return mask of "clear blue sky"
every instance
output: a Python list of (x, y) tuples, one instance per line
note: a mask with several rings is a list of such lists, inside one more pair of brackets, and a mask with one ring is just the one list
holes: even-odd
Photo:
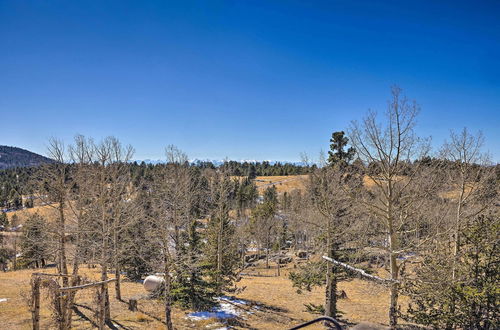
[(397, 84), (422, 105), (417, 132), (425, 137), (431, 135), (436, 146), (441, 144), (452, 128), (458, 130), (465, 126), (473, 131), (482, 130), (486, 139), (485, 151), (490, 151), (495, 161), (500, 161), (500, 3), (496, 1), (217, 1), (10, 1), (0, 0), (0, 144), (18, 146), (44, 154), (47, 139), (52, 136), (70, 140), (77, 133), (100, 138), (111, 134), (136, 147), (136, 159), (162, 159), (165, 145), (174, 144), (187, 152), (191, 158), (297, 160), (302, 150), (316, 157), (320, 149), (328, 149), (328, 139), (333, 131), (345, 129), (351, 120), (361, 118), (368, 108), (384, 111), (391, 84)]

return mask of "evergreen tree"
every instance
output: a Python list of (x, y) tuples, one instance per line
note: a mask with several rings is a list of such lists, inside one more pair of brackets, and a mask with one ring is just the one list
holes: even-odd
[(223, 290), (229, 287), (232, 283), (235, 277), (235, 270), (239, 261), (239, 257), (237, 249), (237, 242), (234, 236), (235, 232), (235, 227), (229, 216), (230, 207), (235, 195), (229, 176), (217, 173), (210, 181), (211, 185), (210, 189), (211, 193), (210, 199), (211, 203), (211, 213), (205, 234), (207, 243), (205, 250), (205, 257), (204, 264), (213, 284), (217, 294), (221, 294)]
[(215, 294), (215, 288), (213, 284), (206, 281), (207, 268), (203, 266), (201, 258), (203, 251), (203, 243), (200, 235), (197, 230), (198, 226), (198, 222), (193, 220), (187, 232), (184, 232), (182, 236), (183, 243), (180, 253), (179, 263), (176, 268), (176, 277), (173, 283), (171, 292), (174, 302), (184, 308), (189, 308), (195, 310), (206, 310), (215, 305), (213, 298)]
[(461, 233), (464, 239), (460, 261), (453, 274), (453, 259), (450, 255), (449, 246), (441, 242), (435, 249), (425, 256), (417, 271), (415, 280), (408, 283), (405, 289), (412, 299), (408, 311), (407, 318), (418, 323), (442, 329), (498, 329), (500, 325), (500, 298), (498, 287), (500, 280), (500, 249), (498, 237), (500, 230), (500, 223), (498, 214), (491, 213), (487, 215), (481, 215), (475, 218)]
[(258, 196), (257, 188), (254, 182), (248, 178), (244, 178), (238, 186), (236, 198), (237, 202), (238, 213), (241, 214), (245, 208), (249, 208), (253, 207), (255, 203)]
[(21, 241), (21, 250), (23, 259), (25, 260), (27, 264), (34, 264), (37, 268), (45, 266), (45, 262), (48, 256), (48, 243), (50, 240), (47, 229), (47, 221), (42, 217), (36, 213), (28, 218), (24, 226), (24, 234)]
[(355, 154), (355, 150), (353, 147), (349, 147), (347, 150), (343, 150), (347, 147), (349, 140), (345, 135), (344, 131), (341, 131), (332, 133), (332, 136), (330, 140), (330, 151), (328, 151), (328, 164), (333, 165), (339, 163), (344, 163), (342, 164), (348, 163), (352, 160)]
[(275, 185), (273, 185), (265, 190), (264, 193), (264, 203), (267, 203), (272, 207), (273, 211), (276, 211), (277, 206), (278, 202), (278, 198), (277, 189)]
[(254, 164), (251, 164), (248, 170), (248, 174), (247, 175), (250, 180), (251, 180), (255, 179), (257, 175), (256, 168)]
[(129, 279), (136, 280), (140, 280), (147, 275), (154, 271), (153, 263), (152, 260), (159, 260), (159, 253), (157, 247), (152, 244), (143, 244), (148, 241), (151, 231), (156, 230), (151, 226), (149, 221), (141, 221), (145, 219), (134, 219), (127, 227), (120, 237), (123, 246), (120, 254), (119, 261), (121, 267)]
[(22, 201), (21, 197), (17, 191), (18, 190), (12, 189), (10, 193), (10, 197), (9, 198), (11, 207), (15, 209), (18, 209), (22, 207)]

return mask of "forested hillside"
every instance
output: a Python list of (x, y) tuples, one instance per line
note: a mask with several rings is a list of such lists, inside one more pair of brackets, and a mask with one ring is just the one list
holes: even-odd
[(18, 147), (2, 146), (0, 144), (0, 169), (6, 169), (18, 167), (25, 167), (36, 166), (41, 164), (53, 162), (51, 159)]

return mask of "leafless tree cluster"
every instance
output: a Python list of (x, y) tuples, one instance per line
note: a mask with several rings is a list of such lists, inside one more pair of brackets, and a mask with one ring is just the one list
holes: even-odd
[[(471, 247), (464, 243), (462, 236), (467, 236), (470, 226), (480, 217), (489, 214), (498, 223), (498, 179), (495, 175), (495, 168), (481, 151), (483, 141), (481, 135), (472, 135), (465, 129), (459, 133), (452, 132), (450, 139), (438, 153), (432, 153), (429, 140), (417, 137), (414, 129), (419, 108), (416, 102), (407, 99), (396, 86), (392, 91), (392, 97), (381, 122), (373, 110), (360, 122), (353, 121), (347, 133), (351, 145), (356, 151), (355, 160), (344, 166), (332, 163), (312, 173), (308, 196), (297, 203), (297, 221), (293, 221), (298, 231), (309, 232), (309, 247), (334, 261), (326, 268), (326, 281), (294, 274), (292, 279), (297, 286), (316, 284), (326, 284), (325, 315), (335, 315), (335, 273), (343, 269), (352, 272), (354, 268), (341, 261), (359, 264), (357, 274), (369, 279), (376, 278), (364, 272), (362, 260), (368, 260), (370, 266), (375, 256), (387, 270), (388, 276), (384, 278), (377, 278), (377, 282), (387, 285), (390, 293), (389, 324), (396, 328), (399, 318), (405, 314), (397, 300), (403, 290), (414, 297), (421, 294), (413, 284), (412, 291), (405, 290), (407, 284), (429, 280), (418, 276), (428, 264), (423, 260), (437, 260), (445, 255), (452, 256), (442, 260), (442, 274), (447, 273), (432, 289), (438, 290), (440, 285), (447, 282), (459, 285), (464, 282), (464, 272), (460, 277), (457, 273)], [(337, 159), (347, 153), (343, 151), (331, 154)], [(422, 312), (412, 319), (425, 322)], [(314, 236), (321, 241), (322, 245), (314, 247)], [(315, 232), (314, 227), (321, 228)]]
[[(50, 140), (49, 154), (57, 161), (43, 167), (33, 181), (42, 203), (58, 212), (55, 224), (37, 231), (43, 218), (37, 215), (23, 242), (26, 251), (41, 250), (33, 244), (41, 239), (49, 242), (53, 237), (57, 243), (45, 246), (47, 259), (54, 255), (60, 274), (73, 274), (63, 277), (63, 287), (74, 286), (72, 279), (77, 277), (82, 265), (99, 266), (101, 274), (101, 281), (107, 281), (110, 272), (114, 272), (116, 298), (121, 300), (121, 278), (123, 273), (134, 279), (139, 279), (150, 273), (162, 273), (165, 280), (165, 287), (162, 293), (165, 305), (165, 321), (169, 329), (173, 329), (171, 309), (174, 302), (184, 307), (201, 308), (214, 304), (213, 295), (222, 293), (235, 278), (235, 269), (239, 266), (240, 254), (235, 236), (236, 227), (229, 215), (230, 210), (235, 208), (239, 183), (224, 172), (211, 169), (202, 171), (189, 165), (187, 155), (173, 145), (166, 148), (166, 163), (156, 167), (151, 175), (143, 175), (134, 181), (129, 164), (133, 155), (132, 146), (124, 147), (116, 138), (110, 137), (98, 143), (82, 136), (76, 136), (73, 144), (67, 147), (59, 140)], [(105, 320), (110, 321), (108, 286), (102, 286), (99, 304), (104, 304)], [(71, 312), (74, 301), (74, 293), (69, 293), (65, 303), (65, 325), (71, 326)], [(39, 254), (32, 253), (31, 257), (36, 264), (43, 262)]]

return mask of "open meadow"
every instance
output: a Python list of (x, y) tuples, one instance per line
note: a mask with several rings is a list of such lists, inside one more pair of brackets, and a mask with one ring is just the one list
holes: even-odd
[[(324, 297), (324, 288), (316, 288), (311, 291), (298, 294), (288, 278), (288, 273), (293, 267), (293, 263), (281, 269), (281, 276), (276, 276), (276, 268), (266, 269), (263, 264), (247, 269), (235, 286), (241, 290), (234, 297), (233, 303), (234, 309), (230, 309), (230, 313), (234, 313), (234, 317), (226, 319), (206, 318), (197, 320), (188, 316), (192, 311), (174, 308), (173, 319), (176, 329), (190, 329), (197, 328), (216, 329), (229, 325), (236, 329), (285, 329), (317, 317), (305, 311), (304, 303), (321, 304)], [(117, 301), (114, 297), (113, 284), (109, 284), (111, 305), (111, 319), (116, 329), (164, 329), (162, 301), (148, 298), (142, 284), (124, 280), (122, 284), (122, 301)], [(362, 322), (382, 325), (387, 323), (387, 309), (389, 298), (387, 290), (376, 284), (359, 279), (339, 283), (339, 289), (344, 291), (347, 297), (339, 301), (339, 308), (342, 313), (345, 324), (356, 324)], [(33, 272), (55, 273), (53, 268), (38, 270), (23, 270), (0, 273), (0, 299), (7, 299), (0, 303), (0, 323), (3, 329), (31, 329), (31, 315), (27, 301), (30, 291), (30, 277)], [(87, 289), (79, 292), (76, 297), (73, 319), (74, 329), (87, 329), (95, 327), (95, 316), (94, 289)], [(51, 321), (50, 301), (42, 294), (41, 307), (41, 327), (45, 329), (57, 327)], [(97, 270), (84, 267), (81, 272), (88, 280), (98, 280), (100, 275)], [(133, 312), (129, 311), (127, 301), (131, 298), (139, 298), (137, 311)]]

